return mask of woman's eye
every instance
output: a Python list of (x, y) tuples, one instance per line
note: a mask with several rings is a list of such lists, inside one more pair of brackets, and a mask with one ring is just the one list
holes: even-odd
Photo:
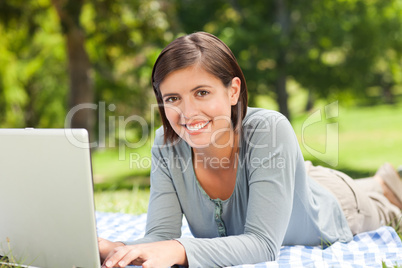
[(204, 90), (201, 90), (197, 92), (197, 96), (204, 96), (209, 94), (209, 92)]
[(178, 97), (169, 97), (165, 99), (166, 104), (167, 103), (171, 103), (174, 102), (178, 100)]

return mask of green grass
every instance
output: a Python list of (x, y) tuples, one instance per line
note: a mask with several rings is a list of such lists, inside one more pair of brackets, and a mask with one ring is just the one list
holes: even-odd
[(106, 212), (110, 212), (130, 214), (141, 214), (147, 212), (149, 196), (150, 192), (149, 189), (142, 189), (134, 186), (132, 190), (125, 190), (125, 189), (114, 191), (97, 191), (94, 196), (96, 209), (98, 211)]
[[(344, 171), (356, 178), (371, 175), (375, 172), (377, 168), (385, 162), (389, 162), (396, 167), (402, 164), (402, 105), (384, 105), (369, 107), (359, 107), (347, 108), (340, 106), (338, 117), (326, 120), (323, 113), (324, 120), (309, 126), (304, 129), (304, 145), (301, 139), (302, 127), (308, 116), (312, 114), (307, 115), (303, 115), (294, 120), (292, 124), (298, 137), (303, 154), (305, 158), (312, 161), (317, 164), (320, 164)], [(339, 133), (338, 136), (338, 150), (327, 157), (338, 158), (338, 164), (334, 166), (329, 165), (307, 151), (306, 147), (314, 148), (322, 153), (325, 153), (326, 135), (326, 123), (333, 123), (338, 124)], [(333, 138), (328, 142), (334, 142)], [(315, 111), (320, 110), (319, 106)]]
[[(382, 268), (391, 268), (384, 263), (386, 262), (382, 262)], [(391, 267), (393, 268), (401, 268), (402, 266), (397, 264), (396, 264)]]
[[(24, 263), (24, 259), (16, 259), (13, 254), (12, 248), (10, 244), (10, 239), (8, 238), (6, 239), (7, 245), (7, 249), (6, 253), (3, 248), (3, 251), (5, 254), (5, 256), (0, 256), (0, 268), (19, 268), (24, 267), (19, 265), (20, 263)], [(13, 264), (12, 265), (8, 265), (7, 263), (9, 262)]]
[(149, 182), (151, 151), (151, 145), (149, 140), (143, 147), (134, 149), (125, 147), (123, 148), (116, 147), (92, 152), (92, 161), (94, 177), (95, 191), (106, 190), (131, 189), (135, 186), (142, 188), (149, 188)]

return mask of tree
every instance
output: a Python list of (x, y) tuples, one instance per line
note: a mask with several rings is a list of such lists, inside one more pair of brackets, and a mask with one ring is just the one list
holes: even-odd
[[(374, 86), (381, 86), (382, 82), (376, 78), (387, 73), (385, 69), (379, 70), (378, 65), (386, 55), (391, 56), (386, 60), (396, 62), (401, 60), (400, 50), (402, 42), (400, 31), (401, 18), (398, 14), (402, 9), (400, 1), (356, 1), (317, 1), (306, 10), (306, 5), (300, 4), (295, 7), (295, 24), (299, 25), (297, 32), (299, 42), (293, 42), (291, 47), (292, 55), (290, 55), (293, 64), (289, 65), (291, 74), (302, 86), (311, 90), (315, 96), (327, 98), (339, 98), (339, 94), (346, 92), (356, 97), (367, 98), (367, 90)], [(396, 82), (397, 76), (395, 74), (387, 77)]]
[[(105, 0), (70, 1), (64, 0), (23, 2), (22, 1), (0, 1), (0, 33), (3, 37), (0, 46), (0, 125), (7, 127), (64, 127), (66, 113), (78, 104), (91, 103), (96, 106), (102, 102), (115, 104), (115, 111), (105, 110), (115, 116), (126, 118), (134, 114), (142, 116), (150, 113), (147, 109), (152, 91), (150, 80), (152, 66), (161, 48), (175, 37), (168, 29), (172, 20), (165, 14), (174, 10), (171, 5), (151, 0), (141, 1), (121, 0), (117, 1)], [(93, 124), (100, 124), (94, 116), (96, 109), (81, 109), (72, 119), (71, 127), (85, 127), (91, 132)]]
[[(63, 32), (65, 36), (69, 70), (70, 84), (70, 91), (69, 108), (72, 109), (78, 105), (88, 103), (94, 103), (94, 97), (93, 82), (91, 76), (91, 64), (85, 48), (85, 33), (80, 24), (80, 17), (82, 8), (84, 1), (82, 0), (77, 1), (73, 0), (51, 0), (56, 9), (59, 16)], [(76, 128), (86, 128), (92, 136), (94, 121), (94, 109), (78, 109), (77, 111), (71, 119), (71, 127)]]
[[(291, 79), (310, 92), (311, 104), (315, 98), (338, 98), (344, 93), (366, 99), (369, 92), (385, 92), (391, 102), (393, 89), (402, 83), (402, 36), (400, 30), (402, 5), (400, 0), (380, 1), (346, 0), (313, 0), (308, 2), (297, 0), (254, 1), (238, 0), (205, 0), (202, 5), (193, 0), (179, 1), (133, 0), (58, 0), (28, 1), (9, 0), (0, 2), (0, 91), (0, 127), (64, 127), (65, 116), (71, 108), (80, 103), (111, 104), (112, 109), (106, 109), (106, 121), (111, 116), (116, 119), (138, 114), (150, 120), (149, 104), (154, 101), (150, 78), (152, 67), (162, 48), (180, 34), (203, 30), (215, 34), (231, 47), (245, 74), (249, 87), (250, 105), (254, 105), (258, 95), (268, 95), (278, 101), (281, 112), (289, 117), (287, 83)], [(114, 129), (113, 124), (99, 121), (94, 115), (97, 111), (93, 109), (83, 109), (81, 113), (92, 113), (92, 115), (75, 116), (72, 126), (86, 127), (90, 130), (101, 123)], [(130, 122), (129, 130), (136, 134), (142, 127)]]
[(0, 34), (2, 38), (0, 45), (0, 127), (63, 127), (66, 105), (65, 99), (69, 91), (65, 85), (66, 78), (64, 65), (65, 57), (61, 43), (62, 37), (59, 32), (56, 14), (53, 11), (50, 4), (42, 1), (34, 1), (24, 2), (12, 0), (8, 1), (0, 1)]
[[(349, 92), (356, 96), (365, 96), (367, 87), (377, 84), (372, 76), (380, 69), (375, 67), (386, 51), (399, 51), (394, 49), (401, 45), (400, 27), (400, 13), (402, 9), (400, 0), (388, 1), (365, 1), (361, 0), (339, 1), (321, 0), (305, 1), (293, 0), (257, 1), (234, 0), (227, 2), (216, 1), (208, 12), (191, 12), (199, 4), (195, 1), (190, 0), (183, 2), (179, 0), (178, 7), (179, 18), (186, 32), (201, 30), (209, 31), (217, 35), (229, 45), (238, 59), (248, 81), (250, 96), (250, 104), (253, 105), (255, 96), (263, 94), (276, 98), (281, 112), (289, 117), (286, 82), (291, 77), (315, 96), (323, 98), (338, 98), (342, 92)], [(400, 62), (396, 52), (391, 52), (396, 62)]]
[[(104, 121), (98, 123), (98, 129), (104, 127), (112, 140), (115, 133), (113, 124), (116, 124), (118, 134), (117, 139), (126, 138), (133, 142), (142, 138), (144, 127), (134, 120), (130, 122), (126, 121), (132, 116), (140, 116), (150, 121), (151, 117), (150, 103), (155, 102), (151, 83), (151, 75), (152, 67), (159, 53), (164, 45), (173, 40), (174, 36), (169, 28), (175, 16), (169, 17), (167, 13), (174, 12), (171, 5), (167, 3), (149, 0), (108, 0), (100, 1), (90, 0), (83, 6), (82, 23), (87, 35), (86, 46), (93, 64), (95, 88), (95, 99), (97, 103), (104, 103), (106, 108), (106, 116)], [(115, 120), (111, 125), (109, 119)]]

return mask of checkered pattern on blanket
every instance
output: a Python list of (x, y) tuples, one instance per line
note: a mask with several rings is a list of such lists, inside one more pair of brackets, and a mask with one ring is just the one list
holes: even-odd
[[(326, 248), (303, 246), (285, 246), (281, 248), (278, 260), (274, 262), (267, 262), (249, 265), (245, 265), (235, 266), (238, 268), (265, 268), (322, 267), (382, 267), (383, 262), (388, 267), (393, 267), (396, 265), (402, 267), (402, 244), (400, 239), (392, 227), (382, 227), (377, 230), (356, 235), (352, 241), (348, 243), (341, 243), (337, 242)], [(145, 214), (137, 216), (125, 214), (96, 212), (98, 236), (114, 241), (125, 241), (134, 240), (143, 237), (145, 232), (146, 216)], [(183, 219), (182, 234), (183, 237), (191, 237), (187, 222)]]

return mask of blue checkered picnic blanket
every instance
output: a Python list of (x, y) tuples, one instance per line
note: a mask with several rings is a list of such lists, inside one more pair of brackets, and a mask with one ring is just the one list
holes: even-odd
[[(387, 267), (402, 266), (402, 242), (393, 228), (384, 226), (374, 231), (367, 232), (356, 235), (352, 241), (348, 243), (343, 243), (337, 242), (324, 249), (319, 247), (301, 246), (285, 246), (281, 248), (278, 260), (273, 262), (267, 262), (255, 264), (235, 266), (238, 268), (277, 268), (310, 267), (383, 267), (384, 263)], [(98, 236), (114, 241), (125, 241), (134, 240), (143, 237), (145, 232), (146, 214), (136, 216), (127, 214), (96, 212)], [(187, 223), (184, 218), (182, 229), (182, 237), (188, 237), (192, 236)]]

